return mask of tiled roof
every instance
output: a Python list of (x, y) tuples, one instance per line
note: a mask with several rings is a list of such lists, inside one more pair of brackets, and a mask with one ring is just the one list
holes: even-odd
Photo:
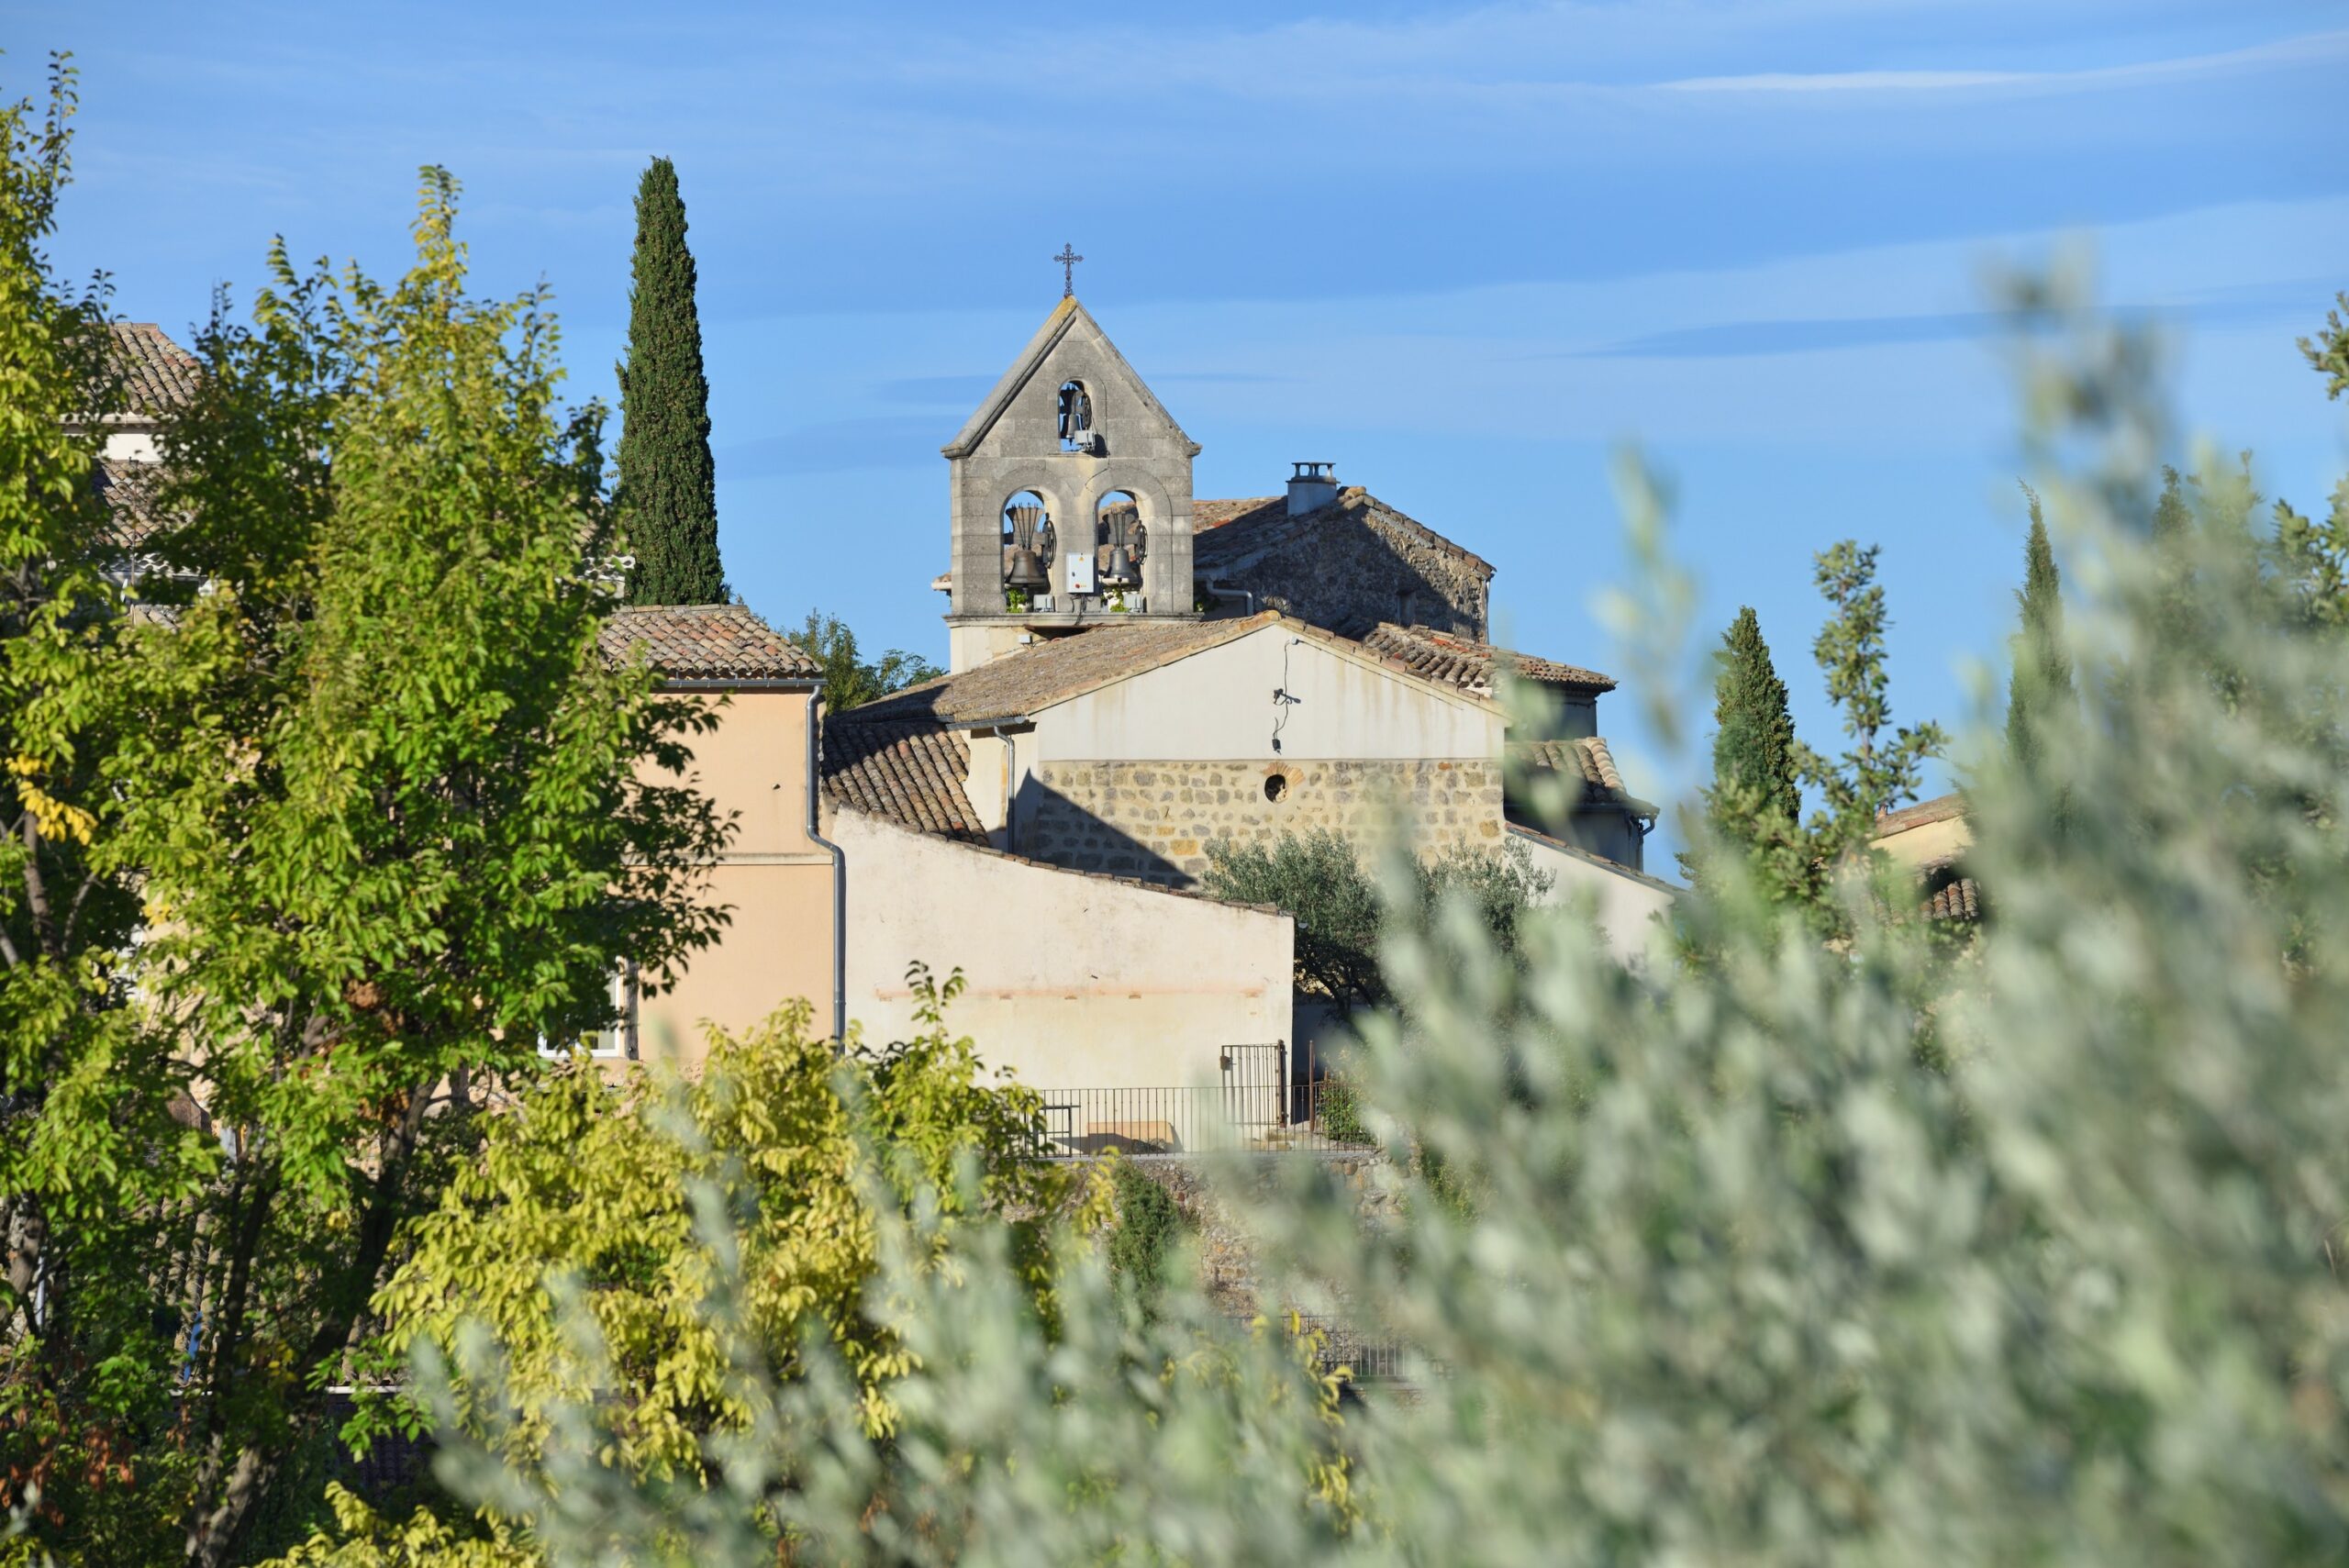
[(1619, 805), (1638, 814), (1654, 813), (1658, 807), (1629, 792), (1603, 738), (1588, 738), (1544, 740), (1511, 740), (1506, 744), (1509, 761), (1528, 769), (1558, 771), (1581, 780), (1583, 802)]
[(1276, 618), (1268, 612), (1249, 619), (1215, 621), (1111, 621), (1072, 635), (1048, 639), (971, 669), (912, 687), (855, 711), (860, 719), (927, 717), (962, 723), (1019, 717), (1228, 640)]
[(1414, 673), (1482, 695), (1492, 694), (1497, 667), (1505, 661), (1520, 679), (1596, 693), (1613, 690), (1617, 683), (1610, 677), (1584, 668), (1520, 653), (1464, 637), (1419, 626), (1406, 627), (1383, 622), (1363, 641), (1365, 649), (1392, 660), (1398, 660)]
[(1019, 717), (1233, 639), (1267, 626), (1280, 626), (1301, 639), (1371, 659), (1400, 673), (1417, 676), (1441, 690), (1480, 702), (1489, 702), (1486, 694), (1425, 676), (1392, 658), (1380, 658), (1353, 640), (1267, 609), (1252, 617), (1204, 621), (1110, 620), (1080, 632), (1042, 640), (971, 669), (901, 691), (857, 713), (873, 717), (928, 717), (963, 725)]
[(157, 324), (117, 322), (111, 325), (116, 361), (124, 376), (124, 393), (129, 412), (144, 417), (157, 417), (186, 403), (193, 396), (201, 369), (198, 360), (175, 344)]
[(970, 765), (966, 737), (930, 720), (863, 718), (866, 710), (858, 709), (826, 718), (821, 743), (822, 786), (831, 800), (924, 832), (977, 844), (987, 842), (963, 787)]
[(1970, 922), (1980, 919), (1982, 902), (1978, 883), (1974, 878), (1954, 873), (1954, 868), (1944, 868), (1926, 880), (1922, 910), (1928, 919)]
[(1193, 528), (1195, 536), (1223, 527), (1244, 516), (1264, 509), (1276, 507), (1286, 514), (1286, 497), (1279, 495), (1234, 499), (1195, 499), (1193, 506)]
[(629, 658), (636, 645), (645, 645), (654, 666), (668, 676), (690, 680), (821, 680), (822, 671), (815, 660), (777, 633), (747, 607), (737, 605), (625, 607), (613, 612), (599, 637), (606, 656), (617, 662)]
[(1236, 568), (1256, 555), (1302, 546), (1301, 541), (1315, 531), (1334, 526), (1364, 525), (1375, 520), (1421, 543), (1453, 556), (1488, 580), (1495, 571), (1489, 562), (1354, 485), (1341, 490), (1335, 500), (1313, 511), (1290, 517), (1285, 497), (1193, 501), (1194, 565), (1196, 574), (1211, 576)]

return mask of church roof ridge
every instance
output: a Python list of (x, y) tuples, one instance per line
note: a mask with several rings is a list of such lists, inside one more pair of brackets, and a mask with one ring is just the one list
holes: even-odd
[(974, 450), (1052, 351), (1080, 322), (1090, 328), (1108, 359), (1132, 380), (1150, 411), (1161, 418), (1194, 456), (1201, 448), (1190, 439), (1082, 303), (1072, 293), (1059, 300), (1025, 347), (952, 439), (940, 450), (948, 458), (962, 458)]
[(1197, 570), (1218, 570), (1286, 546), (1293, 533), (1342, 518), (1358, 520), (1372, 513), (1410, 537), (1461, 560), (1488, 581), (1496, 570), (1489, 562), (1358, 485), (1348, 485), (1325, 505), (1307, 512), (1290, 515), (1286, 495), (1233, 499), (1193, 499), (1194, 563)]
[(1508, 666), (1520, 680), (1598, 693), (1615, 689), (1615, 679), (1592, 670), (1514, 651), (1463, 635), (1417, 624), (1407, 626), (1384, 621), (1362, 640), (1366, 649), (1401, 661), (1416, 673), (1480, 691), (1491, 692), (1500, 667)]

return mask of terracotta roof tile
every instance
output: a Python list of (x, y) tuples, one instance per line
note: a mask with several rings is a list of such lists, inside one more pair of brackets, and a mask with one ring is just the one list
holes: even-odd
[(859, 709), (827, 718), (822, 738), (821, 768), (824, 792), (833, 801), (927, 833), (978, 844), (987, 842), (963, 787), (969, 770), (969, 745), (964, 736), (930, 720), (860, 717), (866, 710)]
[(1967, 922), (1978, 920), (1981, 915), (1982, 902), (1978, 884), (1974, 878), (1959, 876), (1934, 885), (1929, 884), (1922, 906), (1927, 919)]
[(1578, 780), (1582, 785), (1582, 801), (1618, 805), (1642, 814), (1656, 812), (1657, 806), (1630, 793), (1602, 737), (1544, 740), (1512, 740), (1506, 743), (1509, 762), (1528, 769), (1557, 771)]
[(823, 671), (814, 659), (781, 636), (744, 606), (626, 606), (612, 613), (598, 639), (606, 656), (617, 662), (629, 658), (636, 646), (645, 646), (655, 667), (669, 676), (689, 680), (761, 680), (820, 681)]
[(129, 413), (151, 419), (184, 405), (193, 395), (202, 369), (198, 361), (171, 339), (157, 324), (119, 322), (111, 324), (116, 362), (124, 375), (124, 394)]
[(1520, 679), (1599, 694), (1615, 688), (1615, 680), (1597, 672), (1504, 649), (1459, 635), (1438, 631), (1427, 627), (1382, 623), (1363, 641), (1366, 650), (1401, 662), (1414, 673), (1483, 695), (1491, 695), (1498, 668), (1505, 662)]
[(1226, 641), (1274, 618), (1268, 613), (1250, 619), (1213, 621), (1111, 621), (1068, 636), (1052, 637), (966, 671), (904, 690), (854, 712), (863, 723), (884, 718), (929, 718), (961, 723), (1016, 717)]

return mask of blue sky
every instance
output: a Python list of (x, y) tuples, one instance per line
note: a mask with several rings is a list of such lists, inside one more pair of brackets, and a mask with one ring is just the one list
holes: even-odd
[[(727, 568), (749, 603), (779, 622), (819, 605), (850, 619), (866, 643), (944, 653), (940, 599), (926, 584), (946, 562), (944, 441), (1058, 296), (1053, 250), (1074, 241), (1081, 295), (1197, 440), (1200, 495), (1270, 494), (1296, 458), (1317, 457), (1497, 563), (1496, 607), (1519, 646), (1606, 669), (1614, 656), (1591, 604), (1624, 570), (1607, 457), (1632, 439), (1676, 478), (1676, 546), (1698, 568), (1708, 629), (1754, 604), (1815, 744), (1837, 740), (1806, 651), (1819, 620), (1809, 555), (1844, 535), (1880, 543), (1892, 612), (1896, 717), (1965, 717), (1966, 661), (1998, 651), (2021, 557), (2015, 437), (1982, 287), (1987, 268), (2091, 239), (2109, 301), (2168, 324), (2184, 428), (2256, 450), (2266, 488), (2312, 507), (2349, 462), (2349, 406), (2328, 404), (2292, 345), (2349, 280), (2349, 6), (2161, 0), (1653, 0), (1646, 4), (996, 6), (169, 6), (10, 4), (8, 87), (31, 91), (47, 50), (75, 50), (85, 100), (60, 263), (111, 270), (124, 315), (187, 328), (218, 283), (247, 302), (269, 238), (387, 273), (401, 267), (418, 163), (456, 170), (481, 288), (554, 287), (576, 395), (610, 396), (624, 329), (633, 190), (648, 155), (677, 161), (700, 268)], [(1635, 782), (1666, 796), (1689, 782), (1615, 698), (1609, 724)]]

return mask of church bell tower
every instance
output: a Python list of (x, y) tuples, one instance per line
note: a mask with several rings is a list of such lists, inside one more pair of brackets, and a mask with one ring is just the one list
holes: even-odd
[(944, 452), (951, 468), (950, 663), (959, 673), (1031, 641), (1110, 622), (1197, 618), (1192, 572), (1192, 460), (1200, 449), (1180, 428), (1072, 293), (1063, 298)]

